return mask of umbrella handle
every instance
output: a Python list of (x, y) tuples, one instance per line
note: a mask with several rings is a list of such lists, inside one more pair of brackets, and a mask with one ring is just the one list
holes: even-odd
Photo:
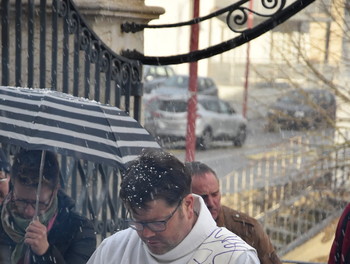
[(42, 181), (43, 174), (43, 170), (45, 162), (46, 151), (44, 150), (42, 151), (40, 167), (39, 172), (39, 178), (37, 190), (36, 195), (35, 213), (33, 219), (34, 220), (36, 220), (38, 216), (38, 212), (40, 197)]

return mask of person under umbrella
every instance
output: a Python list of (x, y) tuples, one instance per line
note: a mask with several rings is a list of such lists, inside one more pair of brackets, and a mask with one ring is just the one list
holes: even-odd
[[(0, 241), (0, 263), (72, 263), (76, 264), (86, 263), (96, 247), (96, 238), (92, 222), (85, 217), (73, 211), (75, 202), (60, 189), (59, 178), (59, 167), (56, 155), (47, 150), (41, 167), (42, 151), (38, 150), (21, 150), (14, 158), (11, 179), (12, 188), (1, 208)], [(42, 182), (39, 183), (40, 170), (42, 173)]]
[(10, 175), (11, 166), (6, 157), (5, 154), (1, 148), (0, 151), (0, 205), (2, 204), (5, 198), (9, 191), (9, 187)]

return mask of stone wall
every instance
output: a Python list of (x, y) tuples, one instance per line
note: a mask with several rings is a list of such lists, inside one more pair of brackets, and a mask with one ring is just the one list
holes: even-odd
[(144, 35), (143, 31), (136, 33), (123, 33), (121, 30), (121, 24), (125, 22), (146, 23), (154, 19), (158, 19), (160, 15), (166, 11), (163, 8), (154, 6), (146, 6), (143, 0), (76, 0), (76, 4), (90, 26), (105, 43), (114, 51), (118, 53), (125, 49), (136, 49), (142, 53), (144, 50)]

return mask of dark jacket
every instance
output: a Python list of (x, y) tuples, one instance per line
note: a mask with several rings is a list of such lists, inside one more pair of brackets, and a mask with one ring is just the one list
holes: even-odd
[[(78, 214), (73, 211), (74, 203), (72, 199), (61, 191), (58, 191), (58, 208), (59, 210), (53, 226), (48, 235), (49, 249), (43, 256), (34, 255), (36, 262), (32, 260), (31, 263), (50, 263), (63, 264), (65, 263), (80, 264), (86, 263), (96, 248), (96, 238), (92, 222), (85, 217)], [(16, 245), (4, 231), (0, 221), (0, 264), (10, 264), (11, 254)]]
[(344, 210), (338, 222), (334, 240), (331, 249), (328, 262), (330, 264), (349, 264), (350, 262), (350, 203), (349, 203)]
[(227, 229), (241, 237), (244, 241), (253, 247), (257, 250), (259, 261), (260, 259), (261, 264), (281, 264), (281, 263), (269, 238), (265, 232), (261, 224), (255, 219), (243, 213), (237, 211), (222, 205), (220, 213), (216, 221), (219, 227), (226, 227)]

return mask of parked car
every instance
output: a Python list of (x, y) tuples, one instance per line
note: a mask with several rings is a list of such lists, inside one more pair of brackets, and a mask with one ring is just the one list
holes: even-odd
[(292, 86), (290, 82), (283, 80), (277, 80), (275, 79), (271, 81), (264, 81), (253, 83), (252, 86), (254, 88), (262, 88), (260, 89), (267, 88), (271, 88), (284, 89), (288, 89), (292, 88)]
[[(196, 128), (195, 132), (197, 140), (197, 147), (201, 149), (208, 149), (214, 140), (227, 140), (232, 141), (235, 146), (242, 146), (245, 142), (247, 131), (247, 121), (242, 115), (237, 113), (229, 103), (214, 96), (197, 95), (197, 102)], [(186, 138), (187, 118), (187, 109), (188, 97), (183, 95), (177, 95), (173, 96), (157, 96), (152, 98), (145, 103), (144, 127), (157, 139), (161, 142), (164, 140), (168, 141), (173, 140), (183, 140)]]
[[(153, 89), (151, 93), (160, 95), (163, 94), (187, 94), (189, 85), (189, 75), (174, 75), (163, 82), (157, 89)], [(197, 84), (197, 88), (198, 94), (210, 95), (214, 96), (218, 96), (218, 89), (215, 83), (212, 78), (198, 76)]]
[(273, 130), (277, 125), (283, 128), (289, 129), (298, 128), (318, 128), (321, 124), (330, 125), (336, 118), (336, 100), (334, 94), (326, 90), (318, 89), (306, 89), (304, 90), (295, 90), (287, 92), (286, 94), (278, 98), (276, 102), (272, 105), (268, 111), (268, 126), (269, 130)]
[(175, 73), (174, 69), (170, 66), (147, 65), (146, 65), (144, 65), (143, 68), (143, 82), (144, 92), (146, 93), (150, 93), (152, 89), (158, 88), (160, 84), (161, 84), (168, 78), (174, 75), (175, 75)]

